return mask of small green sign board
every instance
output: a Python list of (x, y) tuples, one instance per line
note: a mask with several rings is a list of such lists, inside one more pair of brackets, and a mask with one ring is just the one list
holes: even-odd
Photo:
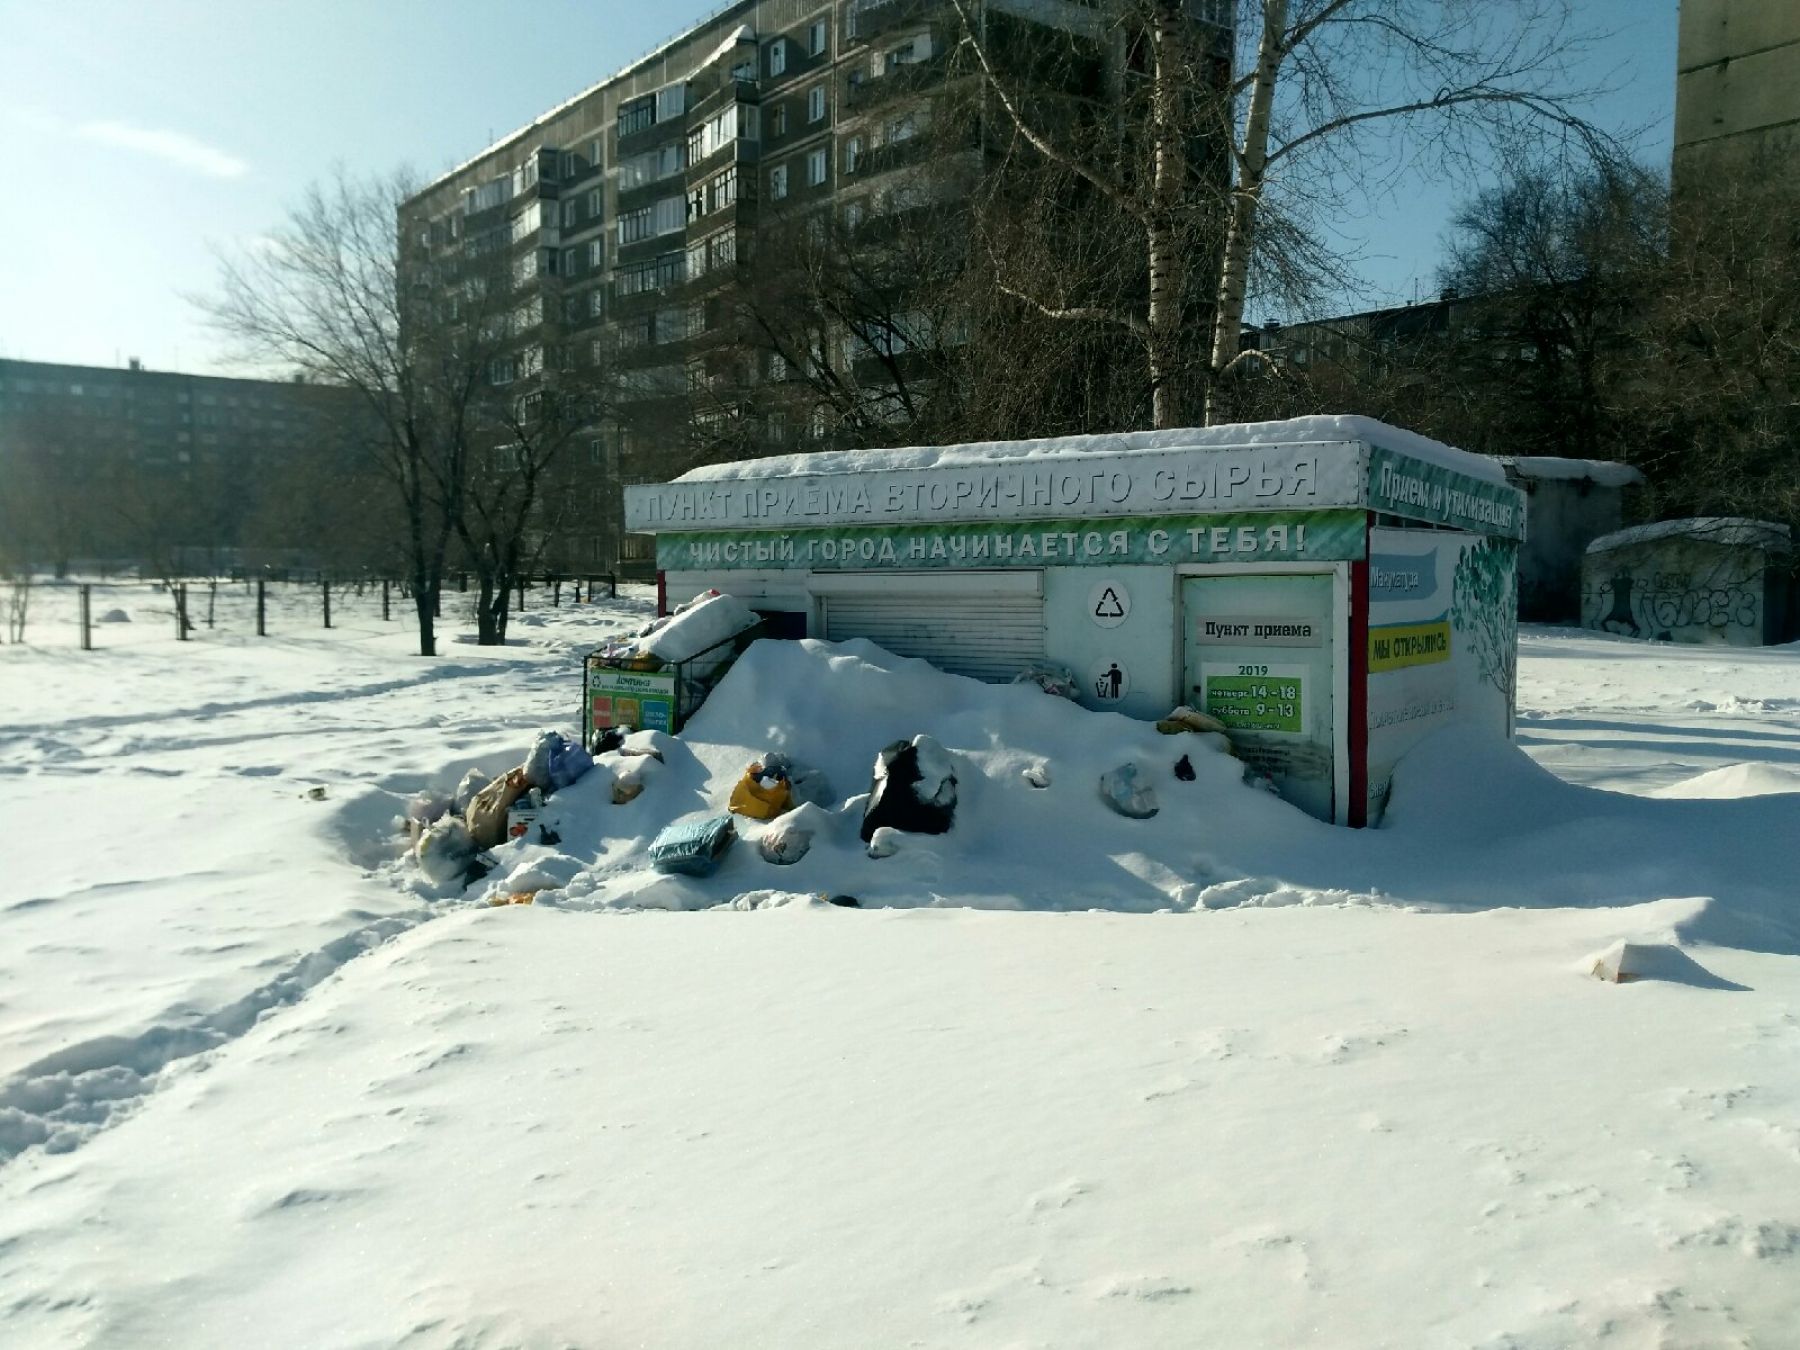
[(1304, 729), (1303, 677), (1300, 673), (1260, 674), (1213, 674), (1209, 671), (1205, 677), (1205, 711), (1233, 730), (1260, 732), (1299, 733)]
[(588, 716), (591, 730), (601, 731), (614, 727), (675, 731), (676, 675), (672, 672), (633, 672), (590, 662), (587, 677)]

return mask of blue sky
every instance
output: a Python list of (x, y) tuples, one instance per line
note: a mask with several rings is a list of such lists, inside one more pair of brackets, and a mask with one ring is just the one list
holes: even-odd
[[(182, 295), (210, 289), (215, 272), (211, 248), (243, 243), (275, 225), (305, 186), (342, 162), (357, 172), (382, 172), (403, 164), (434, 175), (627, 63), (716, 7), (704, 0), (518, 0), (128, 0), (0, 0), (0, 356), (108, 365), (136, 356), (159, 369), (223, 370), (225, 355)], [(1582, 71), (1584, 83), (1620, 86), (1592, 112), (1608, 128), (1649, 127), (1640, 147), (1647, 161), (1666, 165), (1672, 117), (1676, 0), (1579, 0), (1583, 23), (1614, 32)], [(1345, 237), (1362, 242), (1360, 306), (1399, 302), (1432, 290), (1443, 226), (1466, 187), (1413, 181), (1371, 219), (1344, 221)]]

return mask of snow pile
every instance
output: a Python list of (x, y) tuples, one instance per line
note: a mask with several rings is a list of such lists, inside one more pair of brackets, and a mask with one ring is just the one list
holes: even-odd
[(1512, 475), (1522, 479), (1545, 481), (1584, 481), (1607, 487), (1625, 487), (1643, 483), (1645, 479), (1641, 471), (1626, 463), (1618, 461), (1605, 461), (1546, 456), (1500, 456), (1497, 461)]
[[(635, 800), (617, 808), (580, 783), (560, 794), (562, 849), (588, 853), (564, 888), (538, 902), (611, 907), (706, 908), (768, 886), (856, 896), (864, 906), (966, 905), (995, 908), (1156, 910), (1193, 907), (1215, 872), (1200, 847), (1221, 842), (1218, 822), (1230, 819), (1230, 833), (1267, 842), (1321, 837), (1331, 829), (1243, 783), (1242, 765), (1209, 737), (1168, 735), (1117, 714), (1089, 712), (1031, 686), (994, 686), (952, 675), (859, 640), (846, 643), (760, 641), (747, 650), (678, 739), (668, 739), (664, 766)], [(865, 795), (842, 797), (812, 818), (809, 851), (776, 874), (755, 847), (733, 849), (716, 874), (704, 879), (649, 876), (643, 850), (663, 827), (684, 817), (722, 814), (745, 767), (773, 750), (818, 770), (841, 790), (870, 784), (878, 751), (919, 736), (920, 800), (928, 805), (954, 794), (954, 824), (944, 835), (902, 835), (892, 858), (870, 859), (859, 836)], [(1171, 808), (1155, 821), (1128, 821), (1108, 810), (1098, 791), (1102, 775), (1127, 760), (1138, 763), (1140, 777)], [(1185, 753), (1197, 771), (1195, 781), (1179, 781), (1173, 767)], [(744, 838), (753, 844), (768, 827), (742, 819)], [(1033, 787), (1026, 773), (1049, 765), (1045, 788)], [(507, 849), (497, 887), (504, 887), (507, 863), (531, 851)]]
[(1467, 452), (1374, 419), (1353, 415), (1312, 415), (1288, 420), (1154, 431), (964, 444), (944, 447), (913, 447), (790, 455), (696, 467), (674, 482), (710, 482), (875, 471), (902, 471), (1087, 454), (1161, 450), (1229, 450), (1297, 444), (1367, 442), (1477, 478), (1504, 483), (1504, 474), (1495, 459)]
[(1683, 538), (1728, 547), (1744, 547), (1788, 551), (1791, 547), (1791, 535), (1787, 525), (1747, 518), (1729, 517), (1697, 517), (1656, 522), (1630, 527), (1598, 537), (1588, 544), (1586, 552), (1592, 554), (1607, 552), (1630, 546), (1672, 538)]

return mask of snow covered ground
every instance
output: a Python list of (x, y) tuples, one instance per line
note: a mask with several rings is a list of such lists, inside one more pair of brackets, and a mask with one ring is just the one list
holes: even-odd
[[(145, 592), (89, 655), (76, 651), (67, 597), (39, 598), (29, 648), (0, 648), (0, 800), (15, 827), (0, 881), (0, 1333), (5, 1345), (1334, 1346), (1784, 1345), (1800, 1324), (1800, 908), (1792, 878), (1800, 805), (1800, 649), (1720, 653), (1540, 629), (1525, 634), (1519, 743), (1536, 762), (1490, 747), (1438, 744), (1402, 773), (1388, 829), (1334, 831), (1241, 784), (1234, 761), (1191, 738), (940, 675), (860, 644), (754, 648), (632, 804), (612, 806), (605, 770), (558, 795), (562, 844), (509, 847), (467, 898), (434, 893), (395, 854), (391, 823), (411, 791), (515, 763), (538, 726), (574, 724), (579, 652), (649, 612), (649, 595), (525, 615), (503, 651), (451, 640), (427, 663), (372, 596), (335, 598), (336, 628), (320, 631), (311, 594), (281, 594), (270, 639), (251, 638), (242, 595), (221, 596), (221, 624), (185, 645)], [(653, 879), (641, 851), (662, 822), (720, 806), (746, 760), (775, 747), (827, 772), (839, 801), (861, 792), (879, 746), (922, 730), (950, 747), (962, 789), (957, 830), (868, 860), (850, 812), (814, 811), (814, 851), (792, 868), (764, 864), (747, 836), (707, 881)], [(1107, 813), (1093, 779), (1124, 757), (1144, 763), (1164, 809), (1142, 823)], [(1613, 986), (1584, 973), (1618, 939), (1677, 944), (1657, 978)], [(537, 905), (493, 908), (466, 900), (541, 886)]]

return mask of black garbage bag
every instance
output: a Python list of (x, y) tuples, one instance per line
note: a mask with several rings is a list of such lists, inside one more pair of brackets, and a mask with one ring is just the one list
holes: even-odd
[(898, 741), (879, 751), (860, 832), (865, 845), (879, 828), (888, 827), (907, 833), (942, 834), (952, 827), (957, 791), (954, 769), (948, 753), (933, 739), (922, 734), (910, 742)]

